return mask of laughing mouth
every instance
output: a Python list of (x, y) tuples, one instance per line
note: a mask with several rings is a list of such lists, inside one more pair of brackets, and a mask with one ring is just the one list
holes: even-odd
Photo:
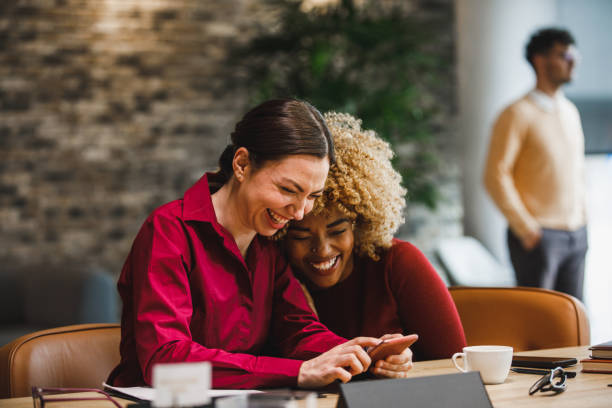
[(316, 263), (312, 262), (310, 263), (312, 267), (318, 271), (323, 272), (327, 271), (331, 269), (336, 266), (339, 260), (340, 256), (341, 255), (336, 255), (336, 256), (329, 260), (322, 262)]
[(279, 214), (276, 213), (269, 209), (267, 209), (267, 212), (271, 219), (276, 223), (280, 225), (286, 224), (290, 219), (284, 217)]

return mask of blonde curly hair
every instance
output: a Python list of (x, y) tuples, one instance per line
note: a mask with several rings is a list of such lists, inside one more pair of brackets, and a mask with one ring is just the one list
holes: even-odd
[(400, 174), (392, 168), (391, 160), (394, 154), (388, 143), (379, 138), (373, 130), (361, 129), (361, 120), (345, 113), (327, 112), (324, 117), (334, 140), (336, 156), (336, 163), (331, 166), (326, 182), (324, 194), (315, 203), (312, 213), (315, 215), (325, 213), (335, 206), (348, 216), (355, 224), (355, 251), (361, 255), (366, 255), (376, 261), (380, 259), (380, 253), (391, 246), (393, 235), (404, 221), (403, 211), (406, 205), (405, 197), (406, 189), (402, 187)]

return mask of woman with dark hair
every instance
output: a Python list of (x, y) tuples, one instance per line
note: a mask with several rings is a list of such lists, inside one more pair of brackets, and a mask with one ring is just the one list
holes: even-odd
[[(363, 347), (375, 345), (380, 339), (361, 337), (349, 341), (334, 334), (318, 321), (308, 306), (300, 287), (276, 245), (266, 238), (275, 234), (291, 220), (299, 220), (312, 209), (314, 200), (323, 190), (330, 163), (334, 161), (333, 142), (320, 112), (307, 103), (290, 99), (267, 101), (247, 113), (237, 125), (231, 137), (232, 141), (219, 160), (220, 170), (213, 174), (206, 174), (179, 199), (157, 209), (148, 217), (137, 236), (117, 284), (123, 301), (122, 323), (121, 362), (109, 376), (109, 383), (118, 386), (150, 385), (153, 366), (158, 363), (198, 361), (210, 361), (213, 366), (213, 388), (246, 388), (287, 386), (314, 387), (326, 385), (337, 379), (345, 381), (369, 368), (370, 360)], [(402, 376), (411, 366), (410, 354), (402, 354), (392, 376)]]

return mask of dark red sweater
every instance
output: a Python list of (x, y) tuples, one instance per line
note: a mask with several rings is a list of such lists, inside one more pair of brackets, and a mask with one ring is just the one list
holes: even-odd
[(460, 351), (466, 344), (464, 332), (454, 303), (444, 283), (424, 255), (412, 244), (395, 239), (392, 247), (376, 262), (367, 257), (356, 257), (354, 270), (346, 280), (328, 289), (316, 288), (300, 275), (301, 280), (306, 282), (313, 299), (322, 323), (335, 333), (346, 338), (352, 338), (358, 336), (369, 336), (378, 337), (387, 333), (419, 334), (419, 340), (411, 348), (414, 353), (414, 360), (424, 360), (448, 358), (455, 352)]

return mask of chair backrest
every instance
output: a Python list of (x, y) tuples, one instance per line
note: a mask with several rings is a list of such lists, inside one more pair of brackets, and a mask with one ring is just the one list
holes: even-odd
[(451, 287), (449, 289), (458, 310), (465, 332), (468, 345), (510, 345), (516, 351), (585, 345), (590, 343), (589, 321), (582, 303), (577, 299), (569, 295), (555, 291), (537, 288), (515, 287), (502, 288), (498, 287)]
[(0, 348), (0, 398), (6, 398), (30, 396), (32, 386), (49, 387), (68, 387), (101, 388), (109, 373), (119, 362), (120, 324), (82, 324), (61, 327), (40, 331), (25, 335)]

